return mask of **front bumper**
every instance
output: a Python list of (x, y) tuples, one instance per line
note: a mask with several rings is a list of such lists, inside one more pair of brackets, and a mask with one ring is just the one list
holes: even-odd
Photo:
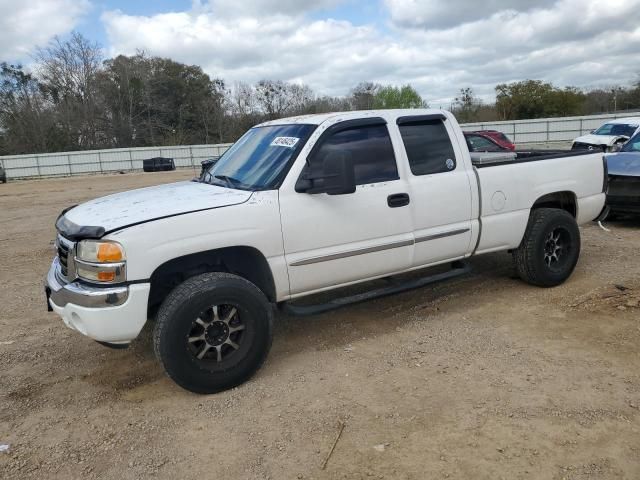
[(45, 284), (48, 300), (48, 305), (56, 314), (60, 316), (68, 327), (81, 333), (97, 341), (118, 344), (128, 343), (137, 337), (147, 320), (147, 307), (150, 288), (149, 283), (110, 287), (94, 287), (77, 281), (68, 283), (61, 280), (60, 265), (57, 258), (55, 258), (47, 275)]
[(607, 194), (607, 204), (613, 212), (628, 213), (640, 213), (640, 177), (636, 176), (618, 175), (609, 175), (609, 188)]

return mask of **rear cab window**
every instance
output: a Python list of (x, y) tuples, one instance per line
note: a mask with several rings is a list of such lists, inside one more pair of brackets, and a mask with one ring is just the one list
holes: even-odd
[(430, 118), (422, 119), (418, 117), (403, 117), (398, 120), (398, 125), (407, 155), (411, 172), (417, 176), (443, 173), (455, 170), (457, 166), (456, 155), (447, 130), (442, 118)]

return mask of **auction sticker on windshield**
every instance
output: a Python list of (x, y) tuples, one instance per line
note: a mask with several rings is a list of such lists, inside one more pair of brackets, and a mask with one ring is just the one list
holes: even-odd
[(290, 148), (294, 148), (300, 139), (295, 137), (276, 137), (269, 146), (281, 146)]

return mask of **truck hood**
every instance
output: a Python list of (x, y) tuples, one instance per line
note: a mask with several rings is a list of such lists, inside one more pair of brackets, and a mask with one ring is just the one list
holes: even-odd
[(640, 152), (623, 152), (606, 156), (607, 166), (609, 174), (623, 176), (633, 176), (640, 177)]
[(56, 224), (59, 231), (72, 241), (82, 238), (98, 238), (112, 231), (158, 219), (245, 203), (251, 196), (253, 192), (233, 189), (190, 181), (180, 182), (138, 189), (105, 196), (73, 207), (60, 216)]
[(622, 138), (628, 138), (626, 137), (615, 136), (607, 135), (598, 135), (590, 134), (579, 137), (574, 140), (574, 143), (577, 142), (593, 145), (604, 145), (611, 146), (618, 140)]

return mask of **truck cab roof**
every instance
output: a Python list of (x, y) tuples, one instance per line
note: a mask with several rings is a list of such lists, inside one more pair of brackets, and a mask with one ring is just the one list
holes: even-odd
[(270, 121), (257, 125), (257, 127), (291, 124), (305, 124), (320, 125), (326, 122), (335, 123), (342, 121), (366, 118), (371, 117), (380, 117), (393, 122), (399, 117), (406, 116), (429, 115), (451, 115), (450, 113), (439, 109), (382, 109), (380, 110), (368, 110), (341, 112), (335, 112), (305, 115), (283, 118)]

